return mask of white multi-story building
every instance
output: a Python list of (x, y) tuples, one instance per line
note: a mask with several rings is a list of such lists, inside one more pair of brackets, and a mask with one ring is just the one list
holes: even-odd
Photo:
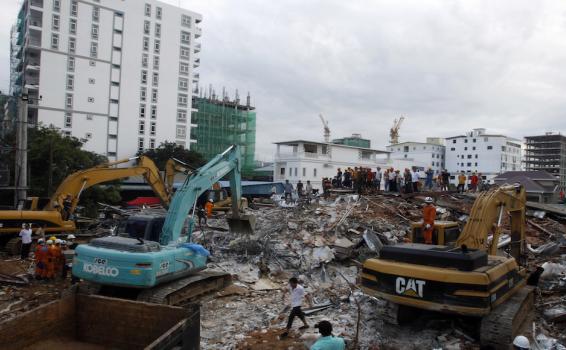
[(489, 183), (493, 183), (493, 178), (499, 174), (508, 171), (517, 171), (521, 170), (521, 141), (504, 135), (486, 134), (486, 129), (478, 128), (464, 135), (455, 136), (446, 138), (446, 168), (451, 174), (452, 182), (456, 182), (456, 174), (464, 172), (468, 175), (474, 172), (481, 173), (483, 180)]
[[(322, 179), (326, 177), (332, 178), (336, 175), (338, 168), (344, 169), (350, 167), (360, 167), (371, 168), (373, 172), (380, 166), (383, 170), (387, 167), (394, 166), (389, 159), (389, 152), (367, 148), (351, 146), (340, 144), (301, 140), (293, 140), (295, 141), (277, 142), (277, 150), (275, 155), (273, 168), (274, 174), (273, 178), (275, 182), (289, 180), (290, 183), (295, 184), (300, 180), (304, 183), (309, 180), (314, 188), (321, 189)], [(399, 164), (405, 165), (403, 160)]]
[(175, 142), (188, 148), (190, 144), (190, 121), (192, 96), (196, 95), (199, 75), (193, 71), (200, 65), (198, 38), (202, 35), (198, 25), (203, 18), (199, 14), (154, 0), (24, 0), (15, 28), (17, 34), (13, 46), (12, 93), (19, 94), (24, 86), (29, 89), (29, 121), (59, 128), (66, 134), (86, 140), (84, 149), (108, 156), (109, 160), (133, 156), (139, 150), (156, 147), (163, 141)]
[(425, 170), (431, 168), (436, 175), (445, 167), (445, 146), (442, 144), (441, 139), (435, 138), (427, 138), (427, 143), (415, 142), (406, 142), (390, 145), (385, 148), (390, 152), (391, 159), (396, 160), (402, 159), (411, 162), (412, 166)]

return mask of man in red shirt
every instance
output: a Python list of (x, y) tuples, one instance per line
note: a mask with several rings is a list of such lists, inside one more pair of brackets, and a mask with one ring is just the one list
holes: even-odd
[(470, 178), (470, 187), (472, 192), (476, 192), (477, 190), (478, 181), (479, 181), (478, 175), (477, 175), (475, 171)]
[(426, 197), (425, 201), (426, 205), (423, 209), (423, 233), (425, 244), (433, 244), (433, 237), (434, 223), (436, 216), (436, 209), (433, 203), (433, 199), (430, 197)]

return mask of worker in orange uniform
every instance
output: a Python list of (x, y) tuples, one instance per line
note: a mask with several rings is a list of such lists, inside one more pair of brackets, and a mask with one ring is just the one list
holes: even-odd
[(212, 216), (212, 212), (214, 205), (213, 206), (213, 201), (212, 199), (208, 199), (210, 200), (205, 204), (205, 210), (208, 218), (210, 218)]
[(34, 254), (35, 272), (34, 274), (36, 279), (42, 279), (44, 274), (45, 266), (45, 260), (46, 250), (44, 251), (43, 249), (45, 245), (45, 242), (43, 238), (39, 238), (41, 239), (38, 239), (36, 248)]
[(426, 197), (425, 200), (426, 205), (423, 209), (423, 232), (425, 244), (433, 244), (432, 239), (433, 237), (434, 223), (436, 216), (436, 209), (433, 203), (433, 199), (430, 197)]
[(56, 253), (54, 245), (54, 240), (50, 239), (48, 240), (47, 241), (47, 251), (45, 255), (46, 257), (46, 266), (44, 276), (44, 278), (48, 279), (52, 279), (54, 277), (55, 273), (55, 265)]

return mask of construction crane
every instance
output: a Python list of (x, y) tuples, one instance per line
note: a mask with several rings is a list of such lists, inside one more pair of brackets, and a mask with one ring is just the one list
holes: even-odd
[(390, 130), (390, 144), (395, 144), (399, 143), (399, 130), (401, 125), (405, 118), (406, 117), (402, 116), (399, 119), (395, 118), (392, 128)]
[(330, 142), (330, 130), (328, 125), (328, 121), (324, 119), (323, 115), (321, 114), (319, 114), (319, 118), (320, 118), (323, 124), (324, 130), (324, 139), (326, 143)]

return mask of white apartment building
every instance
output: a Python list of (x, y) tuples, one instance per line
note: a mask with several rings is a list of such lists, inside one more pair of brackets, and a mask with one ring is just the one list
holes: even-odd
[(509, 171), (517, 171), (521, 170), (521, 141), (507, 136), (494, 134), (487, 134), (485, 129), (478, 128), (464, 135), (455, 136), (446, 138), (446, 168), (451, 174), (452, 181), (455, 183), (457, 174), (463, 171), (468, 175), (474, 172), (481, 173), (483, 180), (489, 183), (493, 183), (493, 178), (502, 173)]
[(274, 170), (273, 182), (283, 182), (287, 180), (294, 185), (300, 180), (305, 184), (308, 179), (314, 187), (312, 188), (322, 189), (322, 178), (327, 177), (331, 178), (336, 176), (338, 168), (344, 169), (350, 167), (362, 167), (371, 168), (374, 172), (378, 166), (384, 169), (389, 166), (393, 166), (390, 161), (388, 152), (379, 150), (331, 143), (302, 140), (293, 140), (295, 141), (276, 142), (277, 150), (274, 159), (273, 172)]
[(441, 143), (441, 139), (435, 138), (427, 138), (427, 142), (404, 142), (387, 146), (386, 148), (390, 153), (391, 160), (404, 160), (409, 161), (412, 165), (425, 171), (430, 167), (436, 175), (445, 167), (445, 146)]
[(15, 28), (16, 34), (12, 47), (12, 93), (19, 94), (23, 86), (28, 87), (30, 124), (38, 123), (59, 128), (66, 134), (85, 140), (84, 149), (105, 155), (111, 160), (133, 156), (140, 150), (157, 147), (163, 141), (174, 142), (188, 148), (190, 144), (190, 121), (192, 96), (197, 94), (199, 74), (193, 71), (200, 65), (198, 38), (202, 35), (198, 25), (203, 18), (199, 14), (154, 0), (24, 0)]

